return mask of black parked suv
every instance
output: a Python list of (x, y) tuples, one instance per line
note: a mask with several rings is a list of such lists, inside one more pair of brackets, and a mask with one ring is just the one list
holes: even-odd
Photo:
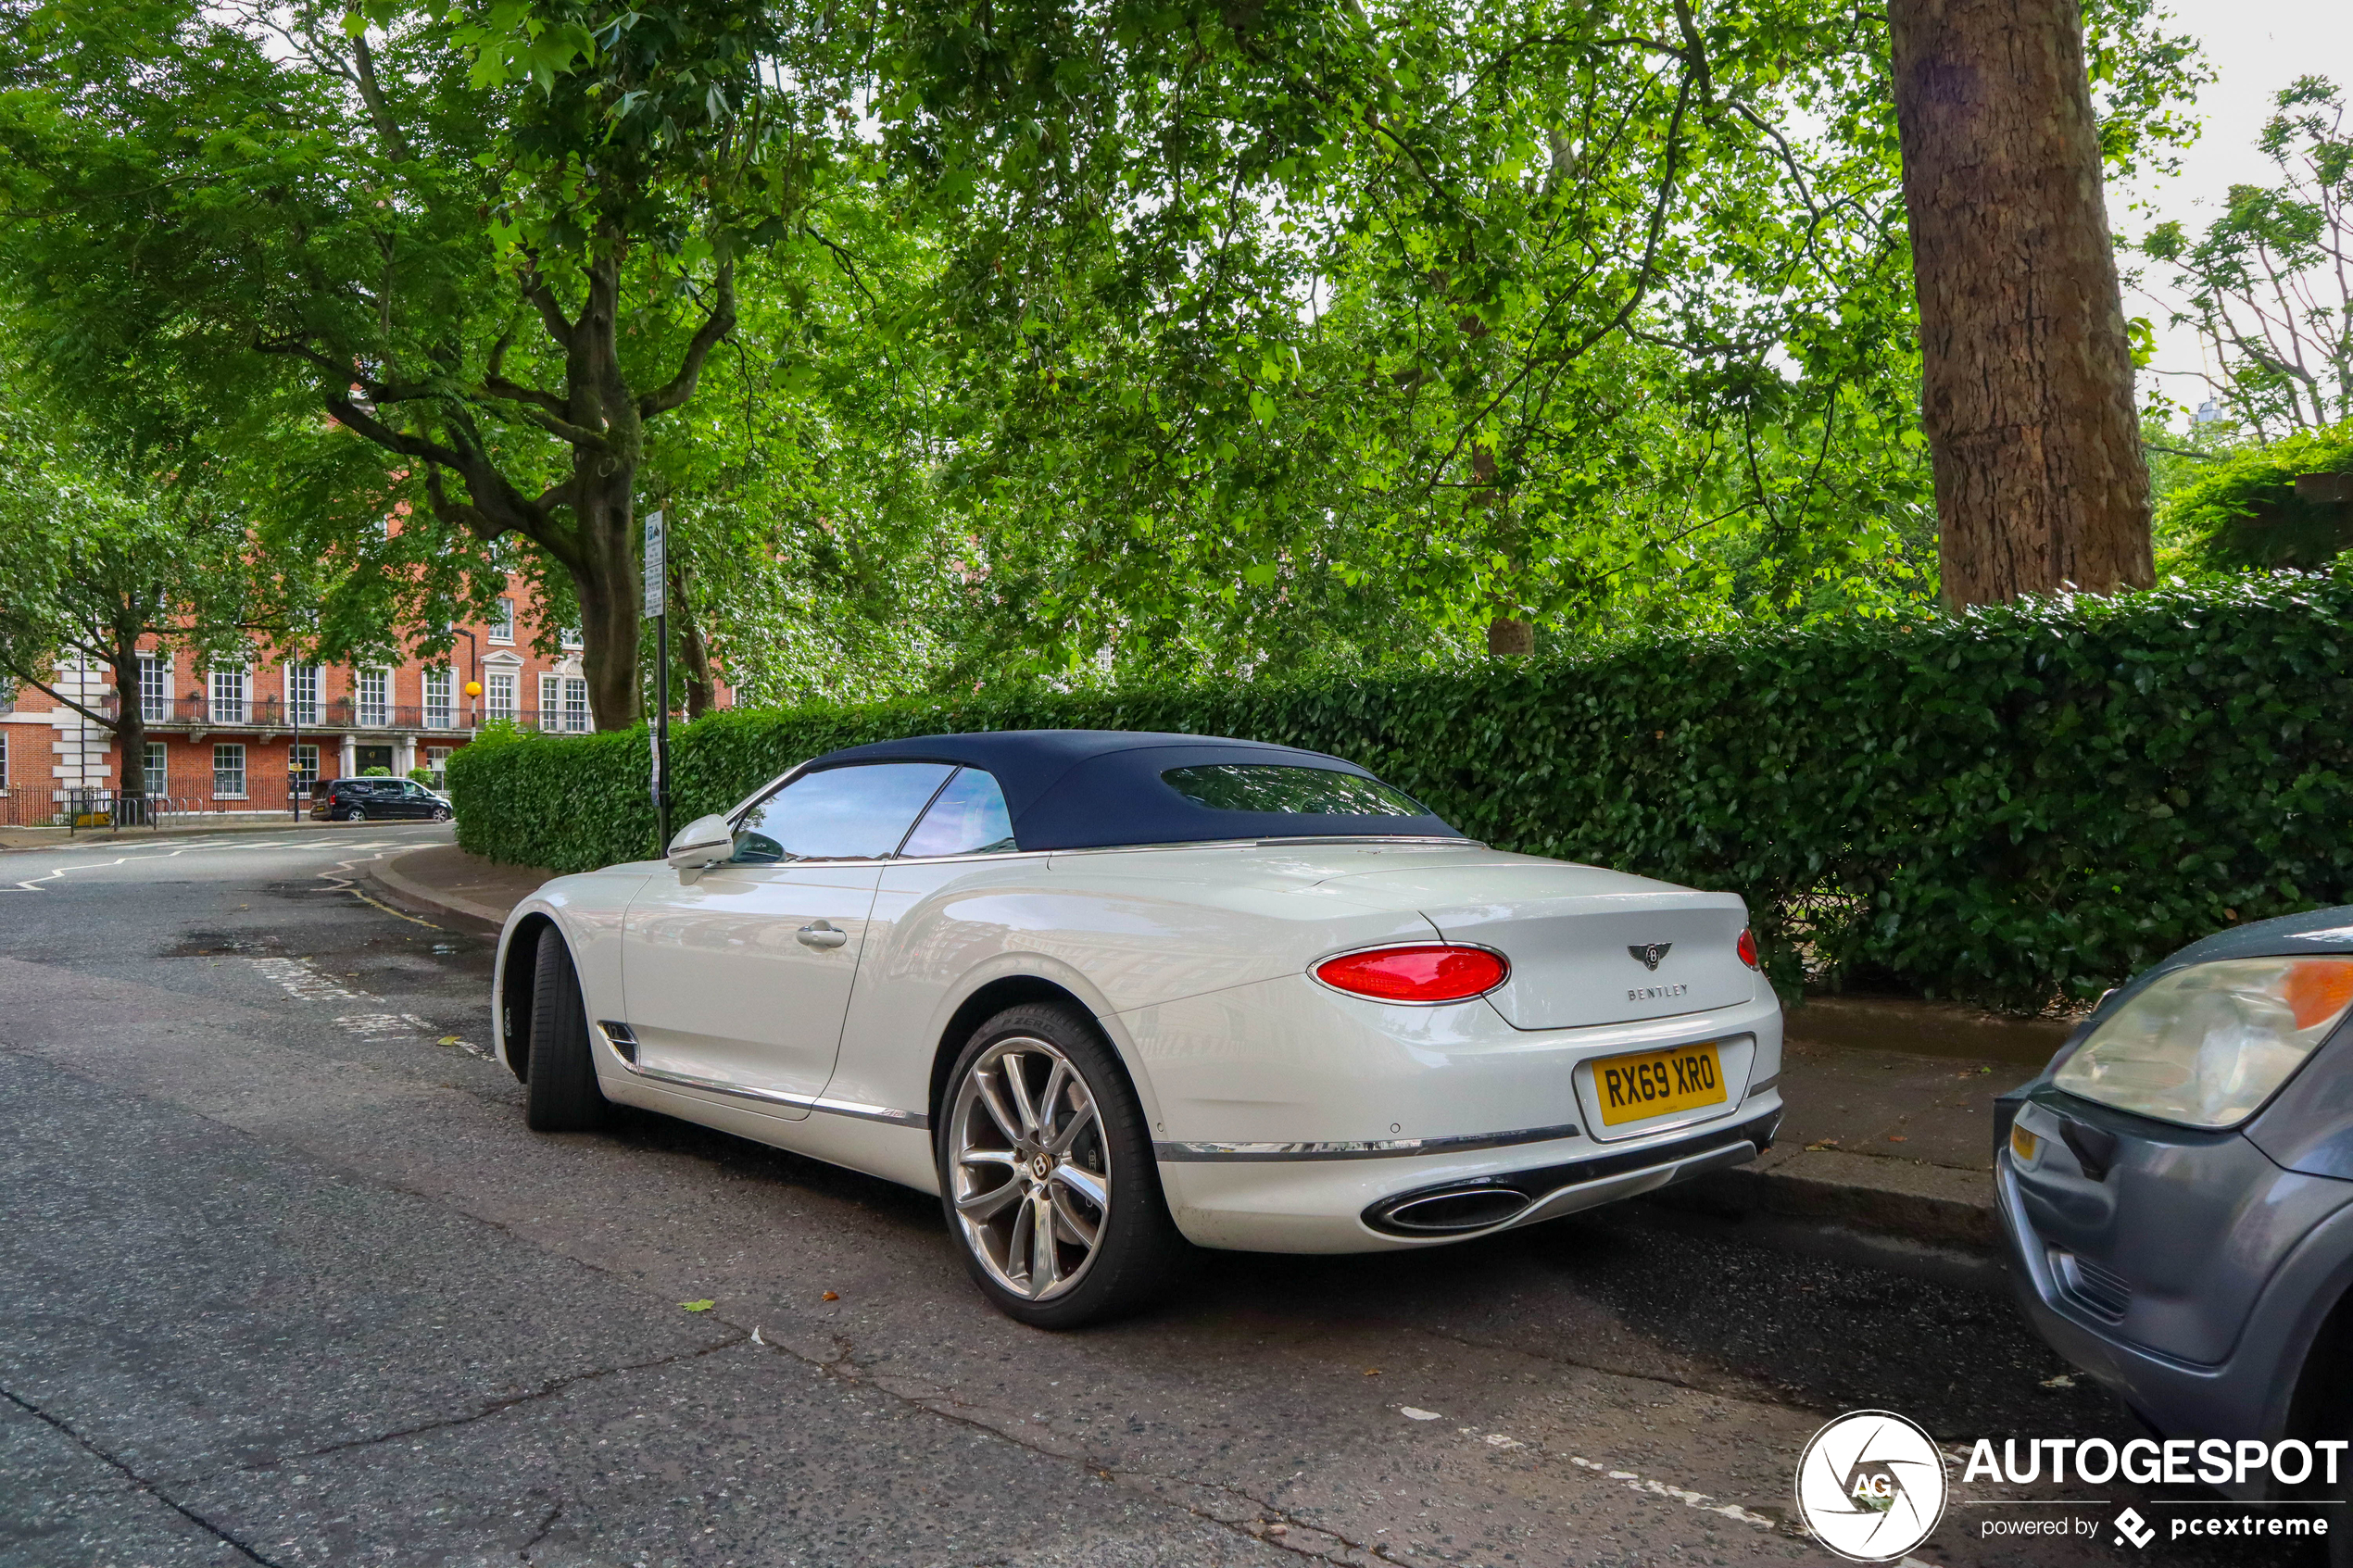
[(331, 821), (404, 819), (449, 820), (454, 812), (449, 799), (411, 780), (389, 777), (359, 777), (335, 780), (319, 789), (310, 811), (312, 817)]

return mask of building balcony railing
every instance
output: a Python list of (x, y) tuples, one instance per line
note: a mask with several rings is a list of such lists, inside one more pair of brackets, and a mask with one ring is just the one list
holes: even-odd
[[(523, 728), (559, 734), (586, 734), (595, 727), (585, 704), (548, 708), (494, 709), (479, 699), (447, 704), (400, 704), (370, 702), (363, 698), (341, 697), (300, 706), (299, 725), (305, 731), (395, 731), (428, 735), (442, 733), (469, 736), (485, 723), (504, 720)], [(278, 696), (223, 701), (200, 692), (170, 699), (147, 698), (142, 703), (144, 721), (153, 728), (212, 731), (247, 730), (280, 733), (293, 729), (296, 716), (294, 706)], [(119, 696), (107, 693), (99, 699), (96, 709), (111, 720), (119, 710)]]
[[(298, 721), (304, 730), (361, 729), (465, 732), (479, 726), (480, 717), (460, 704), (390, 704), (344, 697), (294, 705), (278, 696), (224, 698), (199, 692), (162, 701), (149, 696), (142, 702), (144, 722), (153, 727), (287, 731)], [(110, 719), (120, 711), (120, 696), (110, 693), (101, 699), (99, 710)]]

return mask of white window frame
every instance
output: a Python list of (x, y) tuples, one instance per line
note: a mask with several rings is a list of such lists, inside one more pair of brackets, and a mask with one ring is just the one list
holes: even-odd
[(145, 754), (142, 760), (144, 790), (149, 797), (165, 797), (169, 792), (169, 756), (167, 743), (157, 740), (145, 742)]
[[(389, 667), (360, 667), (354, 671), (355, 720), (358, 727), (375, 729), (391, 727), (394, 716), (395, 699), (395, 672)], [(372, 704), (369, 693), (371, 680), (381, 682), (380, 694)]]
[(320, 779), (321, 759), (319, 746), (308, 741), (290, 746), (290, 775), (298, 773), (307, 787), (315, 787)]
[(8, 771), (9, 762), (7, 732), (5, 727), (0, 727), (0, 791), (8, 788)]
[(497, 601), (498, 614), (488, 624), (486, 631), (487, 641), (494, 644), (512, 645), (515, 639), (516, 608), (513, 597), (502, 596)]
[(422, 672), (422, 728), (446, 731), (456, 727), (456, 673), (453, 667), (429, 667)]
[(484, 679), (484, 713), (485, 720), (504, 720), (511, 721), (517, 718), (519, 680), (515, 672), (493, 671), (486, 673)]
[[(208, 674), (208, 712), (209, 722), (245, 724), (249, 721), (252, 707), (250, 669), (245, 666), (213, 668)], [(223, 698), (224, 682), (233, 685), (234, 695), (225, 704)]]
[(562, 676), (543, 671), (538, 677), (538, 704), (535, 712), (535, 728), (543, 732), (553, 733), (560, 730), (562, 695)]
[[(248, 753), (244, 743), (215, 743), (213, 749), (213, 799), (249, 799)], [(233, 753), (234, 763), (233, 771), (224, 770), (223, 761)], [(233, 777), (236, 786), (233, 790), (222, 788), (223, 780)]]
[(585, 677), (566, 676), (563, 680), (563, 727), (566, 734), (583, 734), (590, 732), (593, 726)]
[[(285, 711), (289, 723), (296, 722), (308, 727), (321, 727), (323, 723), (323, 677), (319, 665), (301, 666), (288, 662), (283, 666)], [(301, 676), (308, 673), (309, 691), (308, 704), (296, 714), (297, 690)]]
[(451, 746), (426, 746), (422, 765), (426, 767), (432, 775), (432, 784), (428, 786), (437, 791), (446, 787), (446, 769), (448, 759), (455, 748)]
[(138, 679), (139, 686), (138, 696), (144, 722), (168, 722), (171, 717), (172, 662), (168, 655), (158, 653), (139, 655)]

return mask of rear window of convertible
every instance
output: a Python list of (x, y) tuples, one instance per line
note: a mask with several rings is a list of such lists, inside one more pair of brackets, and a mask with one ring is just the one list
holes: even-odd
[(1281, 814), (1373, 817), (1419, 817), (1430, 814), (1427, 808), (1397, 789), (1364, 775), (1306, 766), (1228, 763), (1190, 766), (1164, 771), (1160, 777), (1180, 795), (1203, 807), (1216, 809)]

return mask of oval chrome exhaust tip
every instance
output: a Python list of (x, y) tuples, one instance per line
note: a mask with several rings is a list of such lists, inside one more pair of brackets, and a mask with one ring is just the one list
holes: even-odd
[(1525, 1210), (1533, 1200), (1516, 1189), (1487, 1183), (1466, 1183), (1410, 1193), (1376, 1206), (1365, 1218), (1371, 1227), (1397, 1235), (1420, 1236), (1455, 1235), (1487, 1229), (1504, 1223)]

